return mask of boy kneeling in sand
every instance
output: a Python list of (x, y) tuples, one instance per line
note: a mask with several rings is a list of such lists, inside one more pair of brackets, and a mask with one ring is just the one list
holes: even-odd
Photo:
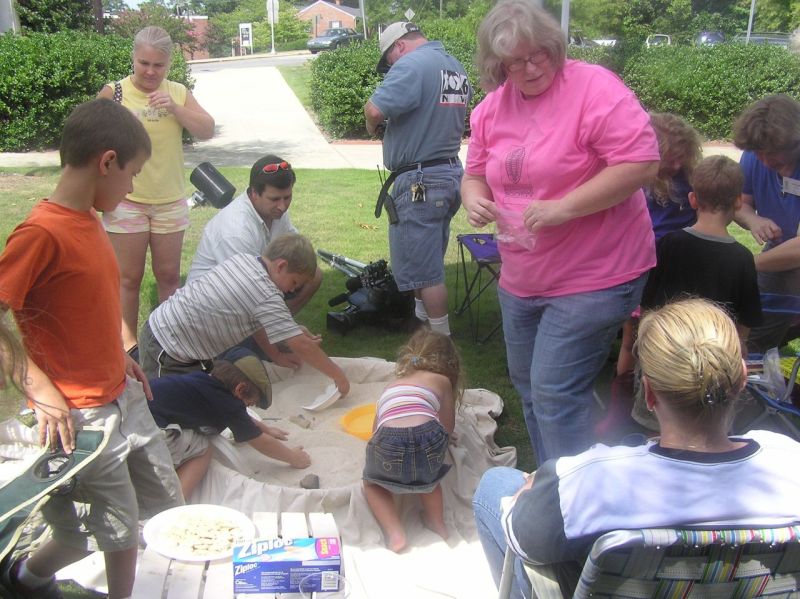
[(272, 395), (270, 381), (262, 363), (254, 354), (242, 348), (235, 348), (221, 360), (216, 361), (212, 373), (199, 372), (161, 377), (150, 382), (154, 398), (148, 405), (156, 423), (164, 432), (169, 450), (179, 478), (184, 497), (189, 497), (206, 473), (212, 456), (209, 437), (229, 427), (237, 444), (245, 442), (263, 454), (299, 469), (307, 468), (312, 462), (301, 446), (291, 448), (283, 443), (288, 437), (287, 431), (265, 425), (248, 414), (246, 407), (256, 405), (264, 410), (271, 405)]

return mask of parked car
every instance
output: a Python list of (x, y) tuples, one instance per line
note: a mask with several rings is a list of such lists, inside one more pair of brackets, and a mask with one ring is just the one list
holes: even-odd
[(650, 48), (651, 47), (661, 45), (671, 45), (672, 43), (671, 36), (666, 34), (652, 34), (647, 36), (645, 43), (646, 47)]
[(331, 50), (347, 44), (353, 41), (363, 40), (363, 35), (350, 28), (332, 28), (325, 31), (319, 36), (308, 41), (307, 47), (313, 55), (322, 50)]
[(570, 32), (569, 39), (569, 44), (576, 47), (585, 48), (590, 48), (597, 47), (600, 45), (593, 40), (586, 37), (579, 30), (574, 32)]
[(734, 36), (733, 41), (737, 43), (763, 44), (780, 46), (788, 49), (790, 43), (791, 35), (792, 34), (780, 32), (751, 32), (749, 39), (749, 41), (746, 33), (739, 33)]
[(702, 31), (697, 34), (694, 39), (694, 43), (697, 45), (715, 45), (723, 43), (726, 41), (724, 33), (720, 31)]

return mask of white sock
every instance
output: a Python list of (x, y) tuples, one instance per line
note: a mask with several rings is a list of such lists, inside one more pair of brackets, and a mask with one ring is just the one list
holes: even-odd
[(425, 308), (423, 301), (419, 298), (415, 298), (415, 314), (416, 318), (424, 322), (428, 320), (428, 315)]
[(36, 589), (45, 586), (51, 581), (52, 577), (43, 578), (34, 574), (27, 568), (27, 559), (20, 567), (17, 574), (17, 580), (24, 586), (30, 589)]
[(449, 316), (450, 315), (446, 314), (439, 318), (430, 318), (428, 319), (430, 326), (432, 330), (449, 336), (451, 335), (449, 324)]

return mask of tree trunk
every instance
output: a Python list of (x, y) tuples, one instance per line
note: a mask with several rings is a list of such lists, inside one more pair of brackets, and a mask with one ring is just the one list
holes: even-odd
[(102, 0), (92, 0), (94, 16), (95, 20), (95, 27), (98, 34), (104, 34), (104, 28), (103, 9)]

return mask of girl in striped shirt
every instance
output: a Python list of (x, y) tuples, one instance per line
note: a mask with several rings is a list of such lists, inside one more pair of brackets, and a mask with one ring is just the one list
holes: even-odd
[(363, 475), (365, 495), (373, 514), (383, 530), (387, 547), (397, 553), (406, 546), (406, 534), (394, 501), (395, 494), (416, 493), (420, 495), (423, 508), (423, 524), (446, 540), (448, 533), (443, 517), (443, 501), (440, 481), (451, 467), (444, 460), (455, 423), (455, 410), (463, 393), (460, 355), (449, 336), (426, 329), (419, 329), (399, 352), (396, 364), (397, 379), (388, 385), (378, 400), (372, 437), (367, 446), (366, 463)]

